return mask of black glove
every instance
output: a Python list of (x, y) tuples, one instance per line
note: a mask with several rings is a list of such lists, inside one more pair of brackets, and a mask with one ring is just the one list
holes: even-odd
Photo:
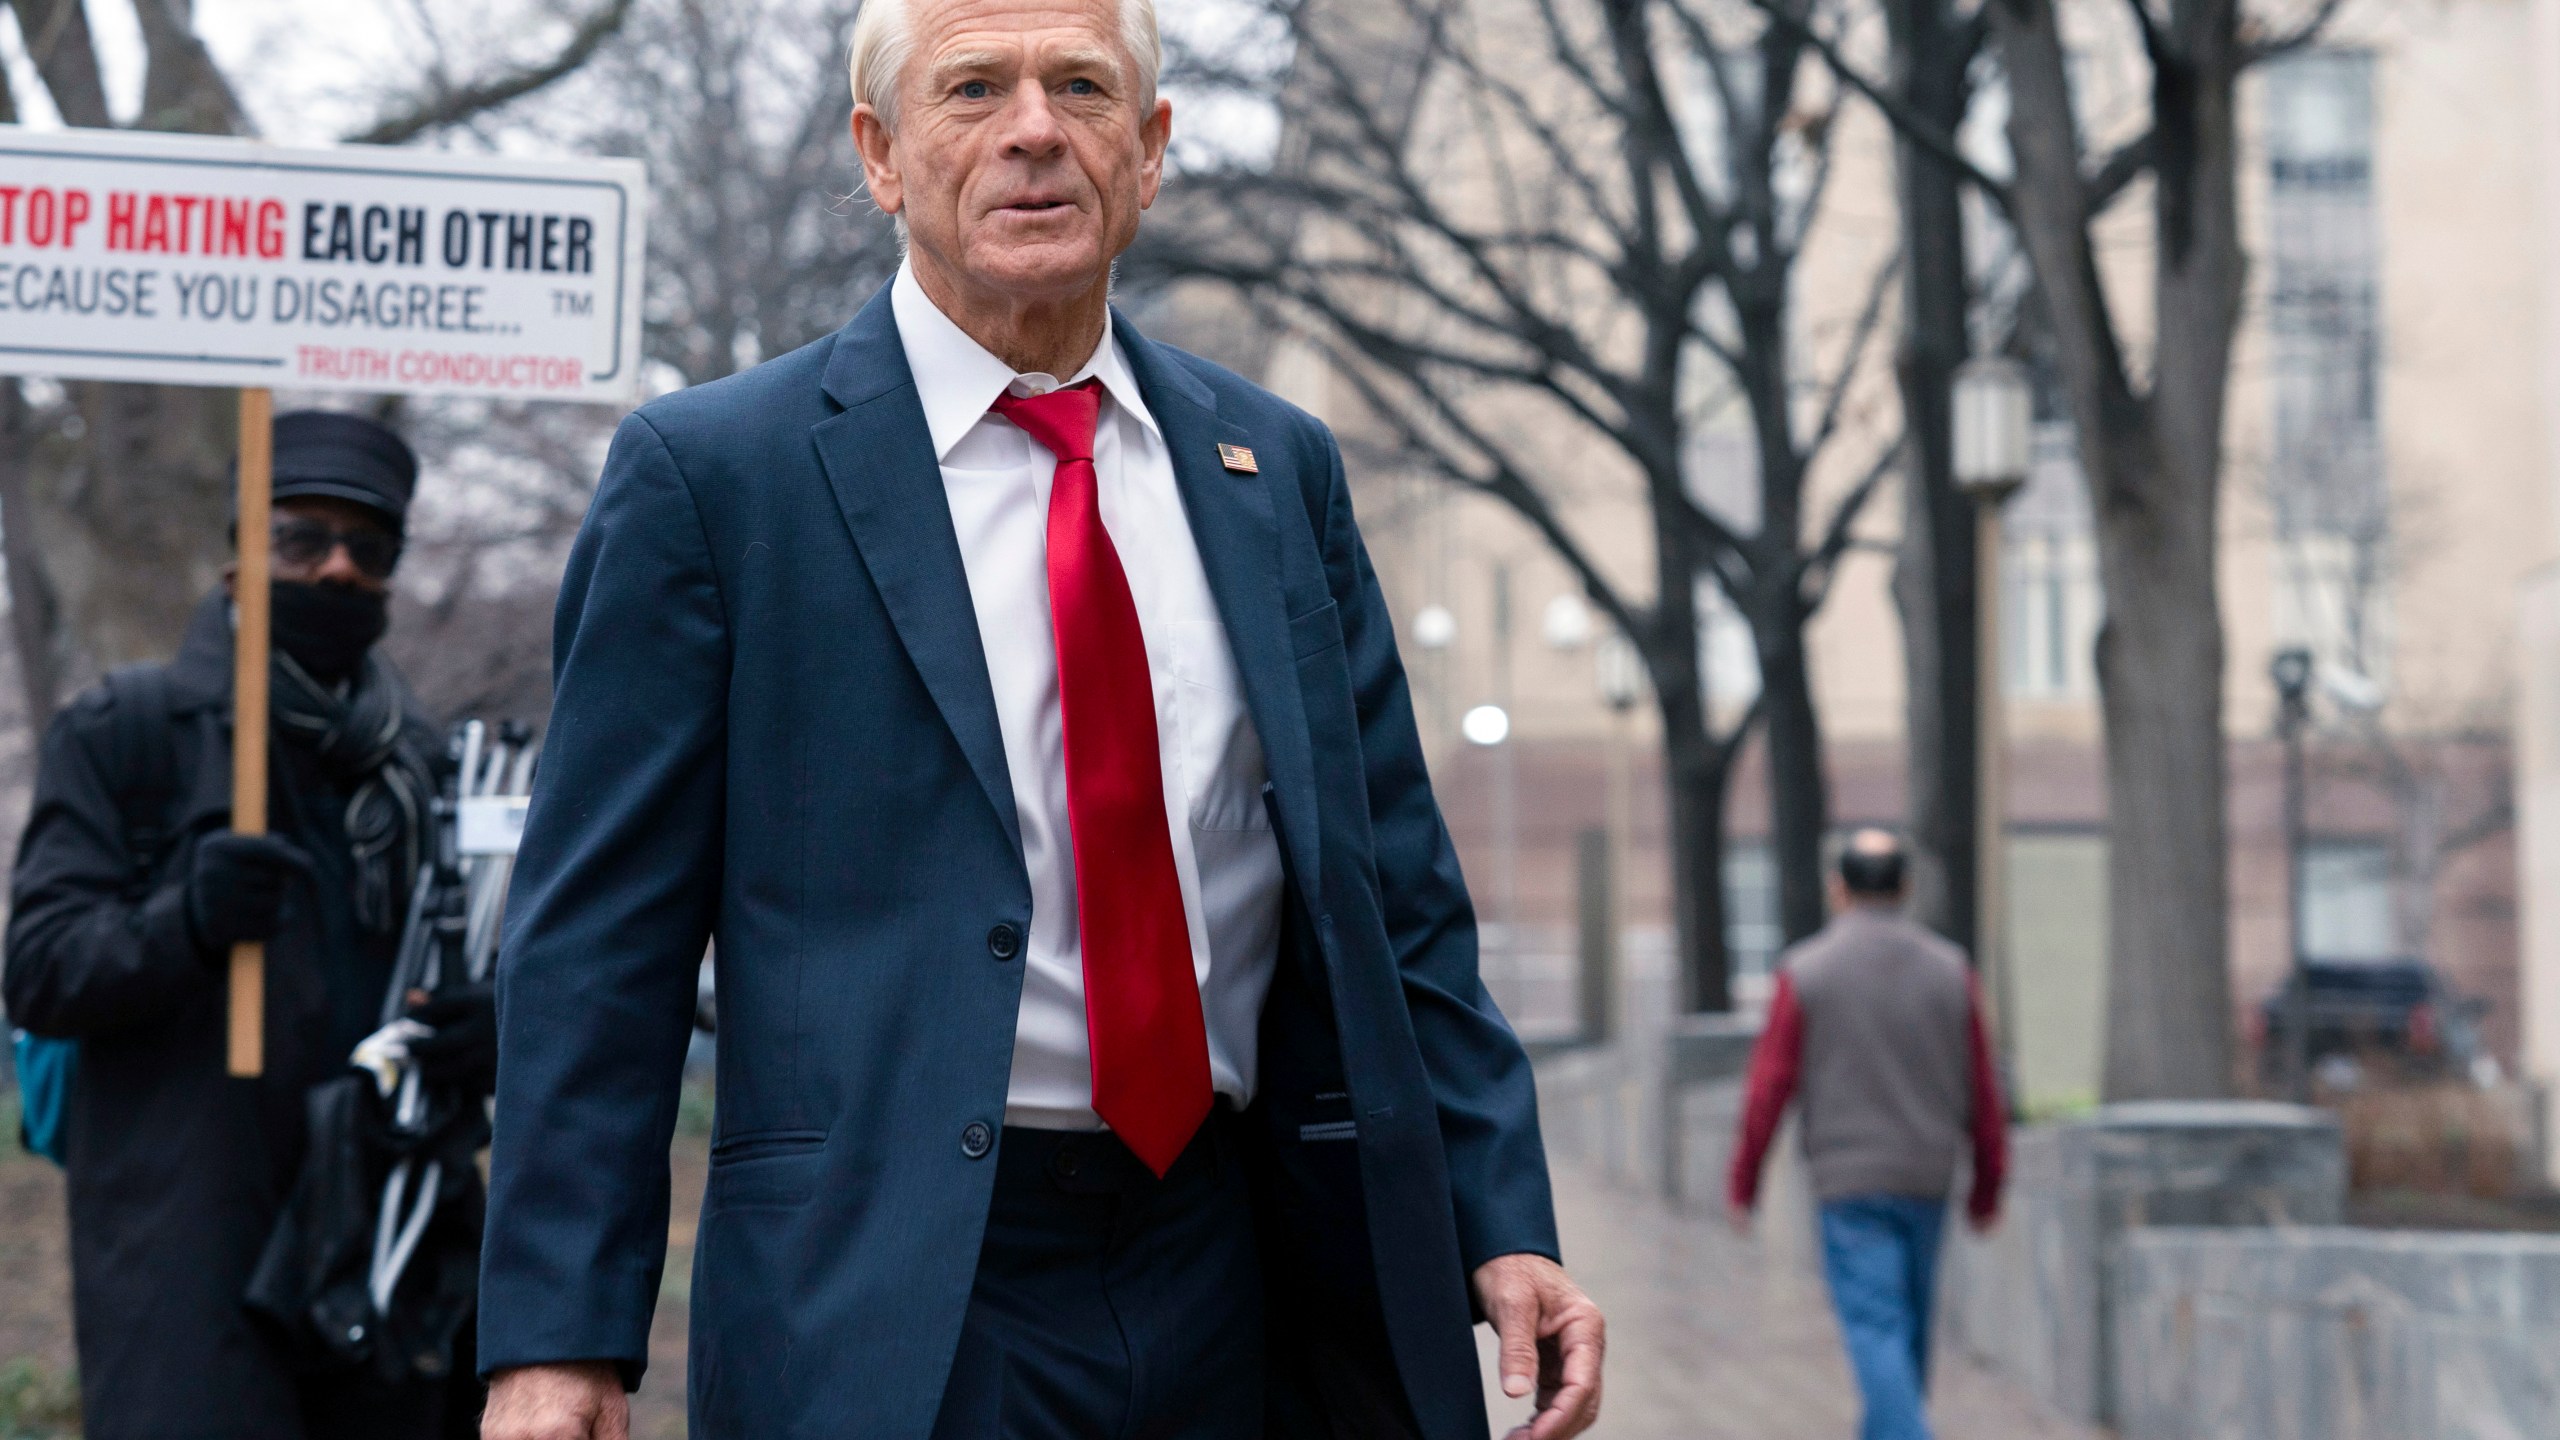
[(434, 1034), (409, 1042), (409, 1052), (429, 1084), (458, 1086), (486, 1094), (494, 1088), (497, 1058), (497, 1031), (494, 987), (487, 983), (451, 985), (409, 1005), (405, 1016), (431, 1027)]
[(273, 835), (243, 835), (225, 831), (206, 835), (195, 848), (185, 886), (185, 913), (193, 939), (209, 957), (220, 957), (237, 943), (269, 940), (278, 932), (286, 890), (298, 879), (309, 880), (314, 868), (305, 853), (290, 841)]

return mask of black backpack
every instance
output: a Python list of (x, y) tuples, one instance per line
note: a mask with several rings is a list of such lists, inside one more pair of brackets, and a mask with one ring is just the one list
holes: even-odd
[[(107, 673), (103, 683), (111, 698), (109, 759), (130, 869), (124, 893), (128, 903), (139, 903), (152, 889), (171, 846), (170, 814), (176, 795), (176, 746), (168, 723), (169, 691), (165, 665), (145, 663), (119, 667)], [(64, 1165), (71, 1091), (77, 1080), (78, 1040), (14, 1032), (11, 1039), (20, 1092), (20, 1138), (23, 1148), (58, 1165)]]

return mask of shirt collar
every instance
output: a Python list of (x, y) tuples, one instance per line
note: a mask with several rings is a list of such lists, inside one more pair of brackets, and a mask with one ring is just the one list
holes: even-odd
[[(943, 458), (986, 416), (996, 399), (1023, 377), (967, 334), (926, 295), (908, 263), (903, 261), (892, 284), (893, 313), (938, 460)], [(1161, 439), (1161, 433), (1117, 344), (1113, 321), (1106, 311), (1104, 332), (1093, 356), (1065, 384), (1098, 379), (1111, 400)]]

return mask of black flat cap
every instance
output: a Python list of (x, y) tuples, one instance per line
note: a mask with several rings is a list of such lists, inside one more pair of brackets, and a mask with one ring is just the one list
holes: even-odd
[(276, 500), (299, 496), (325, 496), (361, 504), (384, 514), (395, 531), (402, 529), (419, 468), (415, 454), (400, 436), (384, 425), (359, 415), (326, 411), (299, 411), (277, 416), (273, 423), (273, 495)]

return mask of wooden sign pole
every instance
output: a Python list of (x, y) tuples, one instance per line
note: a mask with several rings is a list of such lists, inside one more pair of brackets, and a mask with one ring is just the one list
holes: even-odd
[[(238, 519), (234, 701), (232, 831), (247, 836), (266, 832), (268, 792), (272, 395), (266, 388), (246, 388), (239, 396)], [(227, 1069), (232, 1076), (255, 1077), (263, 1069), (264, 945), (246, 941), (234, 946), (230, 959)]]

